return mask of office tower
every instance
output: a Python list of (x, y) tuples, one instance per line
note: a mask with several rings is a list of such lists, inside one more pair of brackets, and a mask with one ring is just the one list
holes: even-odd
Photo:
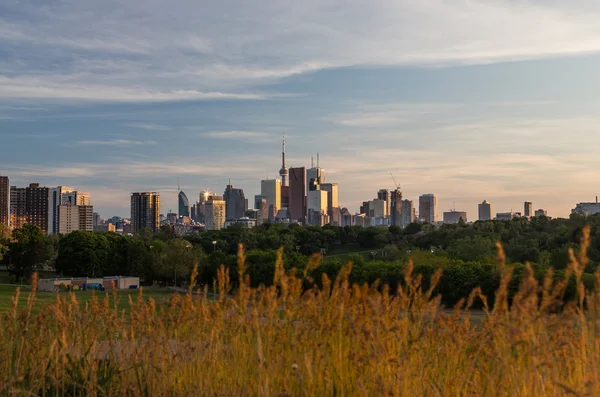
[(359, 213), (361, 214), (365, 214), (367, 217), (369, 213), (369, 201), (364, 201), (366, 202), (362, 202), (362, 205), (360, 206)]
[(419, 197), (419, 215), (421, 219), (425, 222), (430, 223), (438, 223), (437, 197), (433, 194), (425, 194)]
[(189, 200), (186, 194), (181, 190), (180, 190), (178, 194), (178, 214), (179, 216), (183, 216), (190, 217), (190, 207)]
[(254, 207), (257, 211), (256, 217), (257, 221), (257, 225), (259, 225), (267, 221), (268, 219), (268, 209), (266, 200), (263, 196), (257, 195), (255, 197), (255, 202)]
[(49, 205), (49, 189), (46, 187), (41, 187), (36, 183), (32, 183), (26, 189), (26, 203), (25, 207), (26, 217), (26, 223), (37, 226), (45, 233), (48, 233), (48, 223), (49, 217), (48, 213)]
[(9, 225), (9, 203), (10, 195), (9, 178), (5, 176), (0, 176), (0, 224)]
[(388, 217), (390, 216), (391, 208), (391, 198), (390, 191), (387, 189), (380, 189), (377, 194), (377, 198), (380, 200), (384, 201), (384, 217)]
[(402, 226), (402, 193), (399, 188), (390, 193), (391, 198), (390, 209), (391, 215), (390, 213), (391, 220), (390, 224), (397, 226)]
[(319, 167), (319, 156), (317, 153), (317, 164), (316, 168), (312, 163), (310, 169), (306, 170), (306, 192), (310, 191), (311, 181), (315, 181), (319, 184), (323, 184), (326, 182), (325, 177), (325, 170)]
[(463, 211), (459, 211), (451, 210), (451, 211), (443, 213), (443, 222), (446, 223), (459, 223), (461, 218), (464, 222), (467, 222), (467, 213)]
[(342, 222), (341, 226), (345, 227), (346, 226), (354, 226), (353, 216), (347, 208), (344, 208), (340, 211), (342, 212), (341, 217), (342, 215)]
[(55, 233), (64, 234), (68, 234), (74, 231), (79, 230), (79, 207), (74, 205), (61, 204), (57, 208), (56, 212), (58, 216), (58, 228)]
[(101, 219), (99, 214), (95, 212), (93, 214), (93, 230), (94, 232), (99, 231), (99, 230), (101, 223)]
[(533, 207), (532, 202), (526, 201), (524, 204), (524, 216), (528, 218), (532, 217), (533, 215)]
[(290, 217), (293, 221), (297, 221), (303, 223), (306, 213), (306, 171), (305, 167), (289, 168), (289, 209)]
[(323, 190), (312, 190), (308, 192), (307, 199), (307, 213), (308, 223), (312, 225), (318, 226), (322, 226), (327, 223), (328, 219), (327, 213), (327, 209), (328, 193)]
[(383, 200), (379, 199), (376, 199), (369, 201), (369, 213), (368, 211), (369, 218), (381, 218), (381, 219), (385, 218), (386, 204), (387, 203)]
[(205, 203), (206, 212), (205, 215), (205, 224), (206, 230), (219, 230), (223, 229), (225, 224), (226, 218), (226, 202), (224, 201), (222, 196), (217, 196), (213, 195), (208, 197), (208, 199)]
[(137, 192), (131, 194), (131, 221), (132, 233), (134, 234), (146, 228), (150, 229), (154, 232), (158, 231), (160, 227), (160, 194), (153, 192)]
[(491, 203), (490, 203), (486, 200), (485, 200), (480, 204), (478, 206), (478, 220), (483, 221), (488, 221), (493, 219), (493, 207)]
[(327, 213), (331, 219), (330, 220), (333, 225), (339, 226), (339, 224), (335, 223), (333, 218), (334, 209), (339, 208), (338, 196), (339, 190), (337, 183), (326, 183), (321, 185), (321, 190), (328, 192), (327, 205)]
[(26, 202), (26, 188), (18, 188), (13, 185), (10, 189), (10, 227), (11, 231), (13, 230), (22, 228), (25, 223), (27, 223)]
[[(58, 207), (63, 204), (66, 204), (64, 199), (68, 199), (67, 193), (74, 192), (74, 188), (63, 186), (59, 186), (55, 188), (50, 188), (49, 192), (48, 223), (48, 233), (50, 234), (59, 233), (58, 226), (59, 222)], [(73, 197), (73, 203), (75, 200)]]
[(412, 200), (402, 200), (401, 207), (402, 219), (401, 224), (402, 228), (407, 226), (415, 221), (415, 211), (414, 204)]
[(231, 182), (229, 182), (223, 195), (223, 199), (226, 204), (226, 220), (232, 220), (239, 219), (243, 218), (245, 213), (247, 209), (247, 202), (244, 193), (243, 189), (235, 188), (231, 185)]
[(265, 197), (267, 201), (267, 207), (269, 208), (274, 205), (275, 210), (275, 214), (281, 207), (281, 181), (274, 179), (268, 180), (261, 180), (261, 196)]

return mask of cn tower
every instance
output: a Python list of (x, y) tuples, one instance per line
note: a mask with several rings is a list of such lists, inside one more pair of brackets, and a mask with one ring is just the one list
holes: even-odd
[(288, 184), (288, 170), (286, 166), (286, 162), (285, 141), (285, 135), (283, 135), (282, 148), (282, 168), (280, 169), (279, 174), (281, 177), (281, 186), (287, 186)]

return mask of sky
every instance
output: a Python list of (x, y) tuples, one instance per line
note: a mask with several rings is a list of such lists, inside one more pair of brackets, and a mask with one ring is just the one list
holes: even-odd
[(600, 11), (598, 0), (386, 0), (222, 1), (11, 0), (0, 2), (0, 175), (8, 175), (12, 185), (24, 186), (34, 181), (49, 186), (64, 185), (91, 192), (95, 209), (104, 218), (129, 215), (129, 194), (135, 191), (160, 191), (163, 213), (177, 208), (177, 183), (194, 202), (202, 189), (222, 193), (229, 180), (250, 198), (259, 193), (261, 179), (278, 177), (282, 133), (286, 136), (288, 166), (307, 166), (318, 151), (327, 182), (339, 183), (340, 204), (355, 212), (363, 201), (373, 199), (380, 188), (394, 189), (393, 174), (406, 198), (418, 201), (419, 194), (436, 193), (440, 214), (452, 208), (466, 211), (470, 221), (477, 218), (477, 204), (485, 199), (493, 203), (495, 212), (522, 211), (524, 200), (556, 217), (568, 215), (577, 202), (595, 200), (600, 173)]

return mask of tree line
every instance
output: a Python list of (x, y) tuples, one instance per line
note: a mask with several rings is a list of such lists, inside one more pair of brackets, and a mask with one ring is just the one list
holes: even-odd
[(403, 229), (396, 227), (302, 227), (268, 223), (252, 229), (237, 225), (218, 231), (208, 231), (198, 235), (177, 237), (169, 227), (163, 227), (157, 234), (145, 229), (133, 237), (109, 233), (74, 232), (64, 236), (46, 236), (35, 226), (27, 225), (8, 234), (6, 229), (0, 229), (0, 258), (16, 279), (26, 278), (44, 262), (55, 269), (57, 275), (97, 277), (119, 275), (139, 276), (144, 284), (179, 284), (188, 280), (195, 264), (199, 267), (198, 283), (210, 285), (216, 277), (219, 266), (223, 264), (229, 268), (234, 282), (237, 274), (237, 252), (239, 243), (245, 247), (247, 271), (253, 285), (272, 283), (277, 250), (282, 248), (285, 268), (301, 271), (306, 267), (311, 255), (325, 253), (323, 263), (310, 274), (318, 283), (323, 273), (333, 278), (346, 262), (353, 261), (350, 282), (372, 283), (378, 280), (394, 289), (403, 282), (403, 275), (410, 257), (414, 260), (415, 272), (423, 274), (425, 282), (440, 267), (444, 272), (438, 288), (446, 304), (454, 304), (457, 298), (466, 296), (474, 286), (481, 286), (484, 291), (492, 295), (500, 280), (496, 267), (496, 242), (502, 242), (509, 263), (515, 264), (516, 284), (527, 262), (531, 263), (538, 278), (551, 268), (555, 269), (555, 277), (560, 277), (569, 261), (568, 249), (578, 250), (582, 229), (588, 223), (591, 229), (590, 262), (585, 270), (584, 281), (592, 285), (592, 274), (600, 261), (600, 215), (584, 218), (576, 215), (568, 219), (539, 218), (452, 224), (435, 227), (431, 225), (414, 223)]

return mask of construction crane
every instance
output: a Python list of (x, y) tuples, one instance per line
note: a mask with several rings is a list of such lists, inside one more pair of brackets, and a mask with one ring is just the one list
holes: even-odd
[(400, 186), (396, 181), (392, 173), (390, 171), (390, 175), (394, 183), (394, 184), (398, 190), (400, 190)]

